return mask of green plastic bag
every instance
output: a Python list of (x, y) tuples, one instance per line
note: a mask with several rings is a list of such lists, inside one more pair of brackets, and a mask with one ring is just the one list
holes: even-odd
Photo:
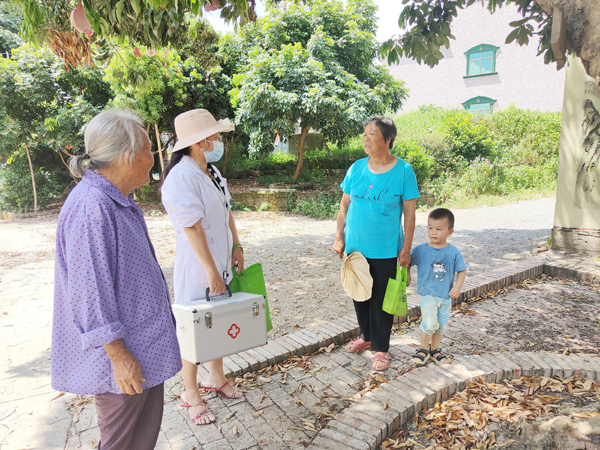
[(406, 316), (408, 312), (406, 291), (408, 274), (407, 267), (398, 266), (397, 270), (396, 279), (389, 279), (383, 302), (383, 310), (390, 314), (398, 316)]
[(236, 267), (232, 267), (233, 277), (229, 285), (232, 292), (244, 292), (264, 296), (266, 303), (266, 312), (267, 332), (273, 328), (269, 308), (266, 292), (266, 287), (262, 268), (262, 264), (254, 264), (244, 269), (238, 276)]

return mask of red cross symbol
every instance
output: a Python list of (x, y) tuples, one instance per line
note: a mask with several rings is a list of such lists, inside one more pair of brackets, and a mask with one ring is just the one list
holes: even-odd
[(234, 339), (237, 337), (241, 330), (235, 323), (234, 324), (233, 323), (228, 331), (228, 335), (229, 335)]

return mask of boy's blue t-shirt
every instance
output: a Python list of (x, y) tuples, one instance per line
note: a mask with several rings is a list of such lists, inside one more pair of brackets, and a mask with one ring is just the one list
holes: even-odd
[(454, 274), (467, 269), (467, 266), (460, 251), (454, 246), (450, 244), (443, 248), (439, 249), (429, 246), (426, 242), (415, 247), (411, 252), (411, 266), (418, 266), (418, 271), (417, 294), (422, 295), (429, 295), (437, 297), (448, 298), (454, 282)]
[(346, 254), (357, 251), (367, 258), (380, 259), (397, 257), (403, 245), (403, 230), (401, 220), (403, 206), (402, 201), (418, 198), (419, 194), (415, 175), (411, 165), (399, 158), (390, 170), (381, 174), (372, 173), (367, 165), (369, 157), (357, 161), (350, 167), (341, 185), (343, 192), (349, 195), (351, 200), (346, 219), (345, 234)]

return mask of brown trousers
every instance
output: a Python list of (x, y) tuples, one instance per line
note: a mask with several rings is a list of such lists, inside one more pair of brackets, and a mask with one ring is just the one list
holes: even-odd
[(107, 393), (95, 395), (98, 417), (98, 423), (100, 430), (100, 444), (97, 450), (153, 450), (157, 441), (163, 414), (164, 398), (164, 383), (146, 390), (142, 394), (132, 395)]

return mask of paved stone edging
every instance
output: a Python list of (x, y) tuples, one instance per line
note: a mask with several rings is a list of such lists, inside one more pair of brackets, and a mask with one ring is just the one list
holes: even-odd
[[(262, 369), (275, 363), (281, 362), (294, 355), (302, 355), (313, 352), (332, 343), (341, 344), (359, 335), (360, 330), (355, 315), (346, 315), (338, 319), (282, 336), (270, 341), (264, 346), (229, 356), (224, 358), (224, 367), (226, 376), (235, 376)], [(544, 273), (552, 276), (585, 282), (600, 283), (600, 263), (595, 258), (578, 255), (569, 255), (554, 251), (548, 251), (531, 258), (467, 278), (465, 282), (460, 297), (453, 303), (456, 305), (489, 292), (529, 279), (534, 278)], [(396, 323), (421, 315), (418, 295), (408, 295), (408, 315), (402, 318), (395, 317)], [(200, 371), (207, 373), (205, 368), (200, 367)]]
[(523, 375), (551, 376), (556, 375), (565, 378), (578, 374), (595, 381), (599, 381), (600, 371), (600, 356), (580, 354), (567, 356), (561, 354), (520, 352), (494, 354), (490, 353), (456, 357), (451, 364), (433, 364), (410, 372), (382, 384), (368, 393), (337, 415), (316, 435), (309, 449), (322, 449), (337, 450), (344, 448), (359, 450), (375, 450), (381, 442), (397, 429), (405, 425), (415, 413), (446, 400), (478, 378), (488, 382), (498, 383), (502, 380), (517, 378)]

